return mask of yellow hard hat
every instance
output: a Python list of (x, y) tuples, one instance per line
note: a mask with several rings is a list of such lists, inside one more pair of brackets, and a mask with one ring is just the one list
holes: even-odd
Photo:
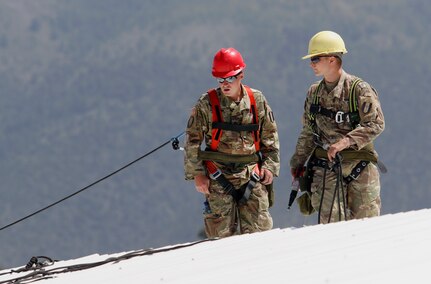
[(347, 53), (344, 42), (340, 35), (334, 32), (330, 31), (321, 31), (312, 37), (309, 42), (308, 54), (301, 59), (306, 59), (314, 56), (328, 54), (335, 54), (333, 53), (343, 54)]

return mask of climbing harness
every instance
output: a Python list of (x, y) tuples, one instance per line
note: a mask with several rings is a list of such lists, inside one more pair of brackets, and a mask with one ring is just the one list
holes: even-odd
[[(250, 87), (244, 86), (250, 100), (250, 112), (253, 116), (252, 120), (252, 124), (239, 125), (224, 122), (216, 89), (210, 89), (208, 92), (212, 110), (212, 138), (209, 151), (199, 151), (198, 155), (204, 162), (210, 178), (218, 182), (222, 187), (225, 193), (231, 195), (236, 202), (241, 205), (246, 203), (254, 187), (260, 180), (260, 172), (259, 168), (260, 156), (259, 157), (260, 143), (258, 116), (256, 104), (253, 93)], [(243, 131), (252, 132), (253, 135), (256, 154), (248, 155), (230, 155), (217, 152), (217, 149), (222, 136), (223, 130), (239, 132)], [(216, 165), (213, 161), (245, 164), (254, 161), (257, 163), (252, 172), (249, 182), (238, 189), (225, 177), (220, 169)]]
[(357, 77), (351, 84), (349, 91), (349, 112), (347, 113), (340, 111), (333, 111), (325, 108), (320, 105), (320, 98), (318, 94), (324, 83), (324, 80), (321, 80), (314, 93), (313, 94), (312, 103), (309, 110), (310, 127), (315, 131), (316, 125), (315, 118), (316, 114), (320, 114), (335, 120), (338, 124), (346, 121), (351, 124), (352, 128), (354, 128), (359, 124), (360, 118), (357, 105), (357, 101), (355, 91), (356, 86), (363, 80)]
[[(334, 120), (338, 124), (346, 122), (349, 123), (352, 129), (356, 128), (359, 124), (360, 120), (355, 89), (358, 84), (363, 80), (359, 78), (355, 78), (351, 83), (349, 90), (349, 112), (335, 111), (325, 108), (320, 103), (320, 98), (318, 95), (324, 83), (324, 79), (320, 81), (313, 94), (308, 116), (309, 118), (309, 125), (314, 135), (313, 140), (317, 146), (307, 163), (307, 168), (319, 167), (323, 168), (323, 186), (318, 215), (318, 222), (320, 223), (321, 208), (322, 208), (325, 191), (325, 186), (327, 171), (333, 171), (336, 175), (336, 183), (330, 211), (328, 223), (330, 222), (335, 201), (337, 197), (339, 219), (341, 222), (341, 207), (340, 190), (342, 195), (344, 218), (346, 221), (346, 203), (344, 191), (344, 186), (357, 179), (361, 173), (368, 165), (371, 162), (381, 165), (382, 172), (387, 172), (383, 164), (379, 162), (377, 158), (372, 151), (362, 150), (357, 151), (348, 149), (337, 153), (334, 164), (330, 167), (327, 158), (328, 157), (327, 150), (330, 145), (323, 145), (320, 140), (316, 122), (316, 115), (319, 114)], [(341, 163), (344, 160), (359, 160), (359, 162), (347, 177), (343, 177)]]
[(260, 148), (259, 127), (258, 120), (258, 116), (256, 104), (253, 93), (250, 87), (244, 86), (250, 100), (250, 111), (253, 116), (252, 124), (242, 125), (227, 123), (223, 122), (223, 117), (222, 115), (220, 102), (218, 98), (216, 89), (210, 89), (208, 93), (212, 109), (212, 139), (210, 147), (212, 151), (217, 151), (218, 146), (222, 135), (222, 131), (224, 130), (240, 132), (242, 131), (253, 132), (255, 151), (259, 152)]

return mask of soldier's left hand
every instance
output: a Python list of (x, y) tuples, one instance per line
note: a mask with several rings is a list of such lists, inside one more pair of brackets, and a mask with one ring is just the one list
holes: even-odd
[(272, 172), (267, 169), (262, 169), (260, 174), (260, 178), (261, 178), (260, 182), (265, 185), (271, 184), (273, 180), (273, 176)]
[(337, 153), (349, 147), (350, 145), (350, 141), (348, 137), (345, 137), (337, 142), (337, 143), (332, 144), (328, 149), (328, 160), (332, 162), (335, 158)]

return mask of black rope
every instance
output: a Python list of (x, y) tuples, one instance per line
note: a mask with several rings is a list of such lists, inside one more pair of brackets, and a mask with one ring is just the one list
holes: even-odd
[(347, 201), (348, 203), (346, 196), (347, 198), (347, 187), (346, 189), (346, 193), (344, 189), (343, 177), (341, 165), (340, 164), (339, 174), (340, 184), (342, 197), (343, 199), (343, 204), (344, 218), (346, 222), (347, 220)]
[(323, 177), (322, 184), (322, 193), (319, 206), (318, 215), (318, 224), (320, 224), (321, 220), (321, 211), (323, 203), (324, 196), (325, 192), (326, 180), (327, 169), (328, 168), (324, 167)]
[(342, 171), (342, 166), (341, 164), (342, 158), (337, 152), (335, 165), (333, 167), (334, 171), (336, 175), (336, 183), (334, 193), (332, 200), (331, 209), (329, 214), (328, 223), (330, 223), (335, 202), (335, 199), (337, 196), (339, 222), (340, 221), (342, 220), (341, 214), (340, 185), (341, 187), (341, 191), (343, 195), (343, 204), (344, 220), (347, 221), (346, 208), (346, 203), (344, 195), (343, 182), (342, 183), (343, 178)]
[(70, 198), (88, 189), (104, 180), (105, 180), (125, 169), (130, 166), (146, 157), (167, 145), (169, 143), (178, 141), (178, 138), (182, 136), (184, 133), (183, 131), (182, 133), (174, 137), (152, 150), (140, 157), (122, 167), (107, 175), (94, 182), (75, 192), (51, 204), (28, 215), (9, 224), (0, 228), (0, 232), (1, 231), (23, 221), (44, 211)]
[[(194, 242), (167, 247), (156, 249), (144, 249), (131, 252), (121, 255), (117, 257), (111, 257), (104, 260), (90, 263), (77, 264), (49, 269), (41, 269), (44, 267), (40, 267), (36, 269), (31, 268), (29, 269), (24, 268), (21, 270), (12, 270), (7, 274), (29, 271), (33, 270), (31, 273), (11, 279), (0, 281), (0, 284), (7, 283), (29, 283), (37, 281), (44, 279), (52, 278), (54, 275), (62, 273), (73, 272), (89, 269), (106, 264), (111, 263), (116, 263), (121, 261), (130, 259), (136, 257), (156, 254), (158, 253), (185, 248), (200, 244), (204, 242), (213, 241), (218, 240), (218, 238), (211, 238), (209, 239), (199, 240)], [(51, 263), (48, 265), (52, 265)]]

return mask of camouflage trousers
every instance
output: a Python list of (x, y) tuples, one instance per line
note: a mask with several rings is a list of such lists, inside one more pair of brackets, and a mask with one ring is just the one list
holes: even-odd
[[(343, 200), (347, 201), (346, 208), (347, 220), (364, 218), (369, 217), (379, 216), (381, 207), (379, 173), (377, 167), (373, 163), (369, 163), (356, 180), (352, 180), (347, 186), (343, 180), (344, 190), (339, 189), (339, 198), (335, 191), (337, 180), (337, 174), (330, 170), (326, 170), (325, 187), (324, 193), (323, 190), (323, 181), (324, 169), (320, 167), (314, 167), (315, 171), (311, 188), (312, 193), (311, 198), (311, 204), (318, 213), (321, 202), (322, 192), (323, 196), (322, 207), (320, 213), (320, 223), (336, 222), (341, 220), (345, 220), (344, 213), (344, 204)], [(359, 161), (350, 161), (348, 162), (343, 162), (342, 171), (344, 177), (350, 174), (352, 170)], [(342, 195), (344, 191), (344, 200)]]
[(204, 217), (205, 231), (208, 238), (217, 237), (228, 237), (236, 234), (251, 233), (269, 230), (272, 228), (273, 224), (272, 218), (268, 210), (269, 207), (268, 194), (264, 185), (257, 183), (250, 196), (246, 204), (238, 206), (231, 195), (225, 194), (221, 186), (216, 181), (210, 180), (210, 193), (207, 197), (209, 204), (210, 212), (204, 212)]

